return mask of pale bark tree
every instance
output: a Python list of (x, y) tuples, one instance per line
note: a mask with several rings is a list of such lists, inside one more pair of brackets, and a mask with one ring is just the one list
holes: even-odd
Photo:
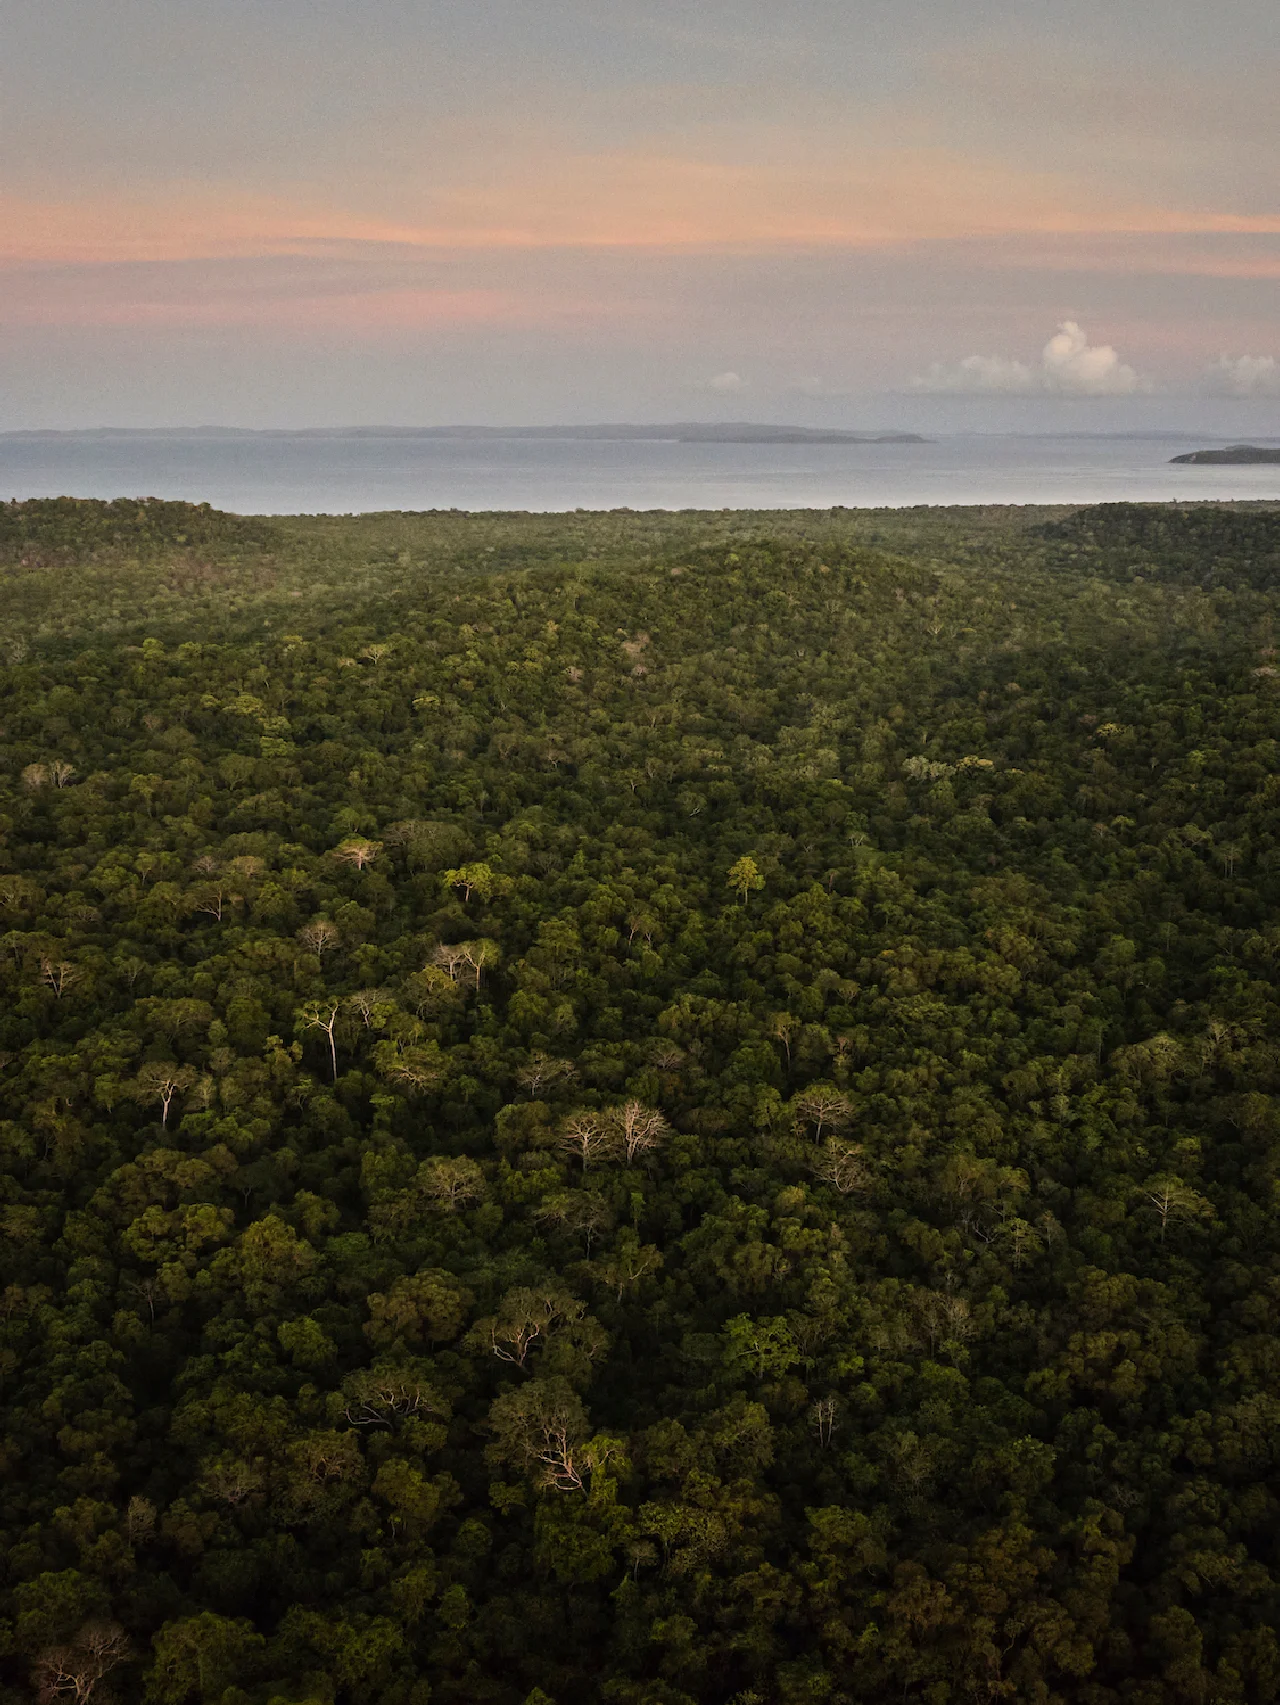
[(369, 840), (362, 837), (352, 837), (345, 840), (332, 851), (332, 856), (337, 860), (362, 870), (375, 861), (382, 848), (382, 843)]
[(670, 1074), (677, 1073), (685, 1061), (686, 1056), (683, 1050), (673, 1043), (660, 1040), (652, 1049), (649, 1056), (651, 1062), (661, 1073)]
[(1147, 1205), (1155, 1211), (1159, 1219), (1162, 1242), (1165, 1237), (1169, 1220), (1181, 1218), (1209, 1218), (1213, 1214), (1212, 1206), (1206, 1198), (1175, 1175), (1159, 1175), (1147, 1180), (1140, 1188), (1139, 1194)]
[(542, 1087), (570, 1081), (577, 1075), (577, 1068), (571, 1060), (557, 1058), (535, 1051), (527, 1063), (517, 1074), (517, 1082), (535, 1098)]
[(584, 1237), (585, 1253), (589, 1259), (593, 1241), (600, 1232), (609, 1228), (614, 1222), (613, 1210), (605, 1198), (593, 1192), (577, 1189), (556, 1193), (543, 1199), (535, 1213), (535, 1219), (562, 1226)]
[(142, 1279), (131, 1282), (130, 1289), (148, 1306), (150, 1323), (154, 1324), (156, 1300), (163, 1300), (164, 1292), (155, 1276), (149, 1276)]
[(201, 1488), (210, 1496), (234, 1509), (246, 1502), (264, 1489), (267, 1477), (261, 1464), (230, 1455), (220, 1455), (206, 1462), (201, 1477)]
[(268, 868), (265, 860), (255, 855), (237, 855), (228, 862), (227, 871), (232, 877), (245, 884), (251, 884), (261, 881)]
[(658, 1271), (664, 1264), (663, 1256), (656, 1246), (639, 1244), (633, 1235), (598, 1266), (599, 1277), (615, 1292), (618, 1302), (622, 1300), (626, 1289), (637, 1287), (649, 1274)]
[(808, 1412), (810, 1424), (817, 1435), (820, 1446), (825, 1449), (830, 1445), (833, 1433), (838, 1423), (839, 1399), (835, 1396), (827, 1396), (813, 1402)]
[(323, 918), (318, 918), (298, 929), (297, 938), (301, 945), (323, 962), (324, 956), (338, 946), (340, 939), (340, 932), (332, 922)]
[(393, 1429), (403, 1421), (420, 1416), (448, 1417), (449, 1409), (446, 1400), (428, 1383), (410, 1370), (386, 1366), (359, 1371), (344, 1382), (343, 1394), (347, 1401), (342, 1414), (352, 1426)]
[(226, 889), (221, 881), (216, 881), (197, 891), (192, 908), (197, 912), (212, 916), (218, 922), (222, 921), (224, 905), (227, 898)]
[(940, 1344), (959, 1344), (973, 1336), (975, 1328), (967, 1300), (950, 1291), (916, 1290), (911, 1298), (917, 1318), (932, 1356)]
[(40, 963), (40, 981), (52, 990), (56, 999), (60, 1000), (68, 988), (81, 979), (83, 973), (71, 961), (42, 956)]
[(824, 1129), (839, 1131), (847, 1128), (853, 1119), (854, 1110), (849, 1098), (838, 1090), (821, 1088), (815, 1088), (796, 1098), (794, 1105), (798, 1120), (804, 1125), (814, 1127), (815, 1138), (820, 1140)]
[(337, 1074), (336, 1027), (342, 1003), (335, 998), (330, 997), (325, 1000), (311, 1002), (299, 1009), (298, 1020), (303, 1029), (317, 1029), (324, 1032), (328, 1040), (331, 1056), (332, 1081), (336, 1083)]
[(459, 944), (464, 950), (465, 963), (470, 967), (474, 974), (474, 987), (479, 991), (483, 971), (499, 963), (500, 953), (497, 943), (487, 938), (481, 938), (477, 940)]
[(442, 1061), (436, 1044), (423, 1045), (407, 1038), (400, 1037), (380, 1042), (375, 1051), (375, 1064), (379, 1072), (391, 1082), (398, 1084), (412, 1093), (423, 1093), (438, 1082), (442, 1068)]
[(918, 1494), (929, 1484), (934, 1472), (937, 1447), (932, 1441), (920, 1439), (914, 1432), (908, 1430), (897, 1435), (889, 1445), (887, 1453), (889, 1464), (895, 1480), (908, 1492)]
[(391, 991), (381, 988), (366, 988), (346, 996), (344, 1004), (361, 1019), (366, 1029), (379, 1028), (395, 1004)]
[(425, 1163), (420, 1170), (419, 1179), (422, 1190), (429, 1200), (448, 1211), (453, 1211), (482, 1196), (485, 1190), (485, 1182), (482, 1170), (476, 1162), (466, 1157), (450, 1158), (438, 1157)]
[(29, 878), (15, 874), (0, 875), (0, 912), (7, 914), (20, 914), (33, 908), (39, 896), (39, 890)]
[(460, 892), (465, 905), (469, 901), (473, 893), (486, 902), (505, 886), (509, 886), (508, 880), (498, 876), (487, 862), (479, 862), (462, 865), (445, 871), (440, 878), (442, 887)]
[(421, 1020), (425, 1014), (434, 1014), (454, 1008), (464, 999), (463, 991), (438, 965), (428, 964), (420, 971), (411, 974), (406, 978), (401, 990), (402, 997), (412, 1003), (415, 1016)]
[(617, 1133), (605, 1117), (593, 1111), (580, 1111), (571, 1115), (563, 1124), (557, 1139), (557, 1147), (580, 1160), (584, 1173), (593, 1162), (597, 1163), (614, 1152), (617, 1145)]
[(463, 965), (467, 964), (466, 944), (447, 944), (441, 943), (432, 950), (431, 964), (446, 971), (451, 981), (455, 981)]
[(619, 1142), (628, 1164), (633, 1163), (638, 1155), (657, 1149), (670, 1133), (671, 1127), (660, 1112), (635, 1099), (609, 1111), (608, 1117), (617, 1132)]
[(133, 1095), (138, 1101), (157, 1101), (162, 1111), (162, 1128), (167, 1128), (167, 1119), (175, 1097), (191, 1087), (197, 1076), (192, 1067), (176, 1065), (170, 1062), (147, 1062), (140, 1068), (135, 1081)]
[(868, 1188), (871, 1176), (860, 1145), (847, 1145), (834, 1138), (829, 1138), (821, 1155), (813, 1161), (811, 1169), (817, 1178), (831, 1184), (841, 1195)]
[(789, 1073), (791, 1065), (791, 1041), (800, 1023), (791, 1013), (783, 1012), (774, 1015), (769, 1022), (769, 1034), (783, 1045)]
[(579, 1398), (567, 1383), (559, 1380), (534, 1380), (497, 1398), (491, 1407), (488, 1422), (495, 1438), (494, 1455), (533, 1471), (541, 1486), (561, 1491), (583, 1491), (584, 1477), (592, 1465), (586, 1454), (586, 1416)]
[(585, 1303), (556, 1287), (532, 1288), (526, 1287), (512, 1291), (503, 1300), (495, 1317), (479, 1322), (475, 1330), (475, 1337), (488, 1343), (496, 1358), (523, 1368), (530, 1350), (539, 1342), (546, 1342), (561, 1324), (570, 1324), (581, 1319), (585, 1311)]
[(47, 1648), (38, 1658), (33, 1673), (40, 1705), (49, 1705), (58, 1700), (72, 1700), (77, 1705), (86, 1705), (105, 1676), (129, 1658), (130, 1646), (124, 1631), (118, 1624), (106, 1620), (86, 1622), (70, 1644)]
[(651, 946), (657, 925), (654, 919), (647, 913), (637, 912), (628, 916), (628, 946), (633, 943), (637, 935), (641, 936), (647, 946)]

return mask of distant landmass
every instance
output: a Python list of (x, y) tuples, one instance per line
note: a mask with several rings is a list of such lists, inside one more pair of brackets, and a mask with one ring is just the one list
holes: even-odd
[(1240, 465), (1261, 464), (1280, 464), (1280, 447), (1263, 447), (1246, 444), (1236, 444), (1224, 448), (1199, 450), (1171, 457), (1171, 463)]
[(527, 427), (448, 426), (442, 427), (368, 427), (289, 429), (251, 429), (216, 427), (172, 428), (96, 428), (64, 432), (58, 431), (4, 432), (0, 438), (123, 437), (196, 437), (211, 438), (272, 437), (342, 438), (447, 439), (489, 440), (500, 439), (583, 441), (657, 441), (695, 443), (764, 444), (833, 443), (868, 444), (925, 444), (932, 440), (907, 432), (862, 432), (738, 422), (718, 423), (681, 422), (661, 424), (610, 424)]

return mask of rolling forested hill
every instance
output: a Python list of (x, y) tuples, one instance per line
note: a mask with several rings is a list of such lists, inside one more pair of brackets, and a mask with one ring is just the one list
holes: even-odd
[(1259, 1705), (1280, 1698), (1280, 515), (1263, 506), (530, 516), (448, 514), (248, 520), (182, 504), (0, 505), (0, 1559), (0, 1698), (186, 1705), (932, 1705), (1001, 1699), (1075, 1705)]

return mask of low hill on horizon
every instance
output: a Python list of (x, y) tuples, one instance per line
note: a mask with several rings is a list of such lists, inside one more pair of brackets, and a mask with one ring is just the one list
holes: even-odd
[(383, 426), (288, 428), (199, 427), (47, 429), (1, 432), (0, 439), (16, 438), (188, 436), (218, 438), (265, 437), (439, 439), (529, 439), (605, 441), (663, 441), (721, 443), (931, 443), (931, 439), (906, 431), (860, 431), (746, 422), (677, 422), (644, 424), (623, 423), (535, 426), (500, 426), (454, 425), (433, 427)]
[(1280, 463), (1280, 447), (1267, 447), (1248, 444), (1236, 444), (1219, 449), (1203, 449), (1181, 454), (1171, 458), (1171, 464), (1185, 464), (1256, 465)]

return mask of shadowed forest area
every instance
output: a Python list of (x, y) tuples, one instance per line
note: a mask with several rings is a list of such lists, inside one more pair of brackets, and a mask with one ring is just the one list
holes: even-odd
[(1280, 1695), (1280, 506), (241, 518), (182, 503), (58, 501), (0, 505), (0, 1558), (0, 1705), (52, 1699), (161, 1705), (809, 1705), (1266, 1705)]

